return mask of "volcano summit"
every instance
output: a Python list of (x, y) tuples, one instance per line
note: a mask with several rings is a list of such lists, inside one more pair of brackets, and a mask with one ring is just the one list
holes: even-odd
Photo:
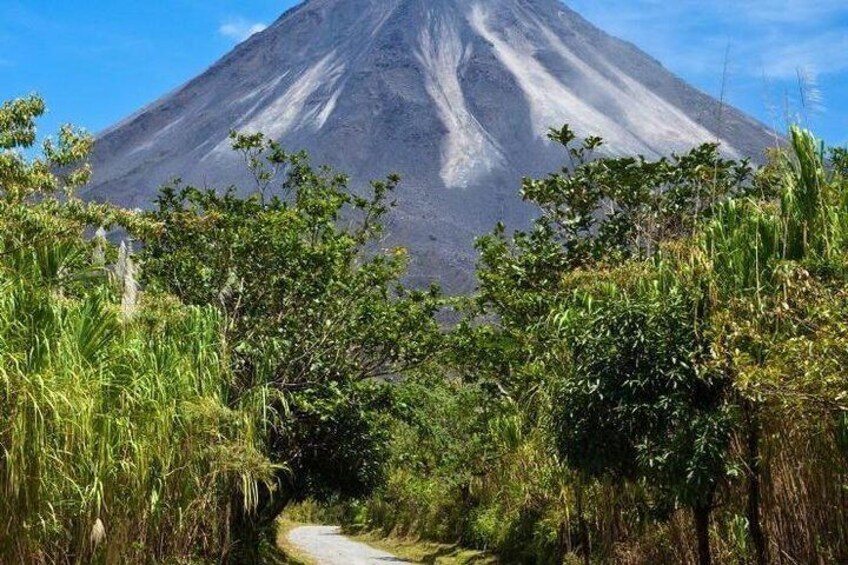
[(355, 187), (395, 171), (403, 177), (396, 209), (388, 226), (389, 243), (409, 246), (413, 254), (412, 276), (419, 282), (435, 279), (454, 289), (468, 288), (474, 263), (473, 238), (503, 221), (510, 227), (525, 226), (532, 213), (519, 198), (520, 178), (560, 168), (564, 153), (545, 139), (548, 128), (568, 123), (578, 134), (603, 136), (609, 153), (654, 156), (687, 149), (706, 141), (720, 141), (728, 154), (758, 157), (775, 137), (761, 124), (689, 86), (636, 47), (603, 33), (558, 0), (308, 0), (285, 14), (269, 28), (244, 42), (200, 76), (100, 135), (95, 146), (95, 181), (82, 195), (134, 207), (149, 207), (159, 186), (174, 177), (202, 186), (249, 185), (242, 160), (229, 149), (229, 131), (263, 132), (291, 150), (307, 149), (317, 164), (328, 164), (351, 175)]

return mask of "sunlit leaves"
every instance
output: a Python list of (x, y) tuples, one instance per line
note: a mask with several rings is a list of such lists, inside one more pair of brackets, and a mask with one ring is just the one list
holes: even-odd
[(84, 162), (90, 152), (93, 141), (89, 135), (68, 125), (62, 127), (56, 141), (48, 139), (43, 143), (42, 156), (29, 160), (24, 152), (35, 145), (37, 137), (36, 121), (46, 110), (43, 100), (36, 96), (26, 98), (4, 103), (0, 109), (0, 193), (7, 201), (18, 202), (35, 194), (62, 191), (69, 192), (87, 182), (90, 176), (90, 170)]

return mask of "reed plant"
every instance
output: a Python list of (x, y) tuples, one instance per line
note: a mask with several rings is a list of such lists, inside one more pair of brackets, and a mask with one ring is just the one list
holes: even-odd
[[(212, 310), (183, 306), (166, 298), (145, 297), (133, 319), (126, 318), (122, 285), (106, 269), (72, 270), (80, 248), (51, 242), (7, 256), (0, 273), (0, 474), (0, 563), (142, 563), (215, 556), (220, 549), (220, 499), (245, 450), (239, 440), (243, 418), (226, 407), (223, 397), (227, 375), (219, 353), (219, 318)], [(73, 287), (84, 283), (85, 292), (74, 292)]]
[(93, 140), (83, 133), (66, 126), (55, 141), (45, 141), (41, 155), (29, 158), (36, 140), (35, 120), (45, 111), (43, 101), (34, 97), (0, 105), (0, 563), (40, 564), (215, 563), (226, 550), (227, 508), (235, 484), (261, 482), (271, 467), (253, 446), (251, 432), (256, 418), (224, 402), (230, 375), (221, 351), (219, 314), (211, 308), (185, 306), (167, 295), (140, 292), (130, 248), (124, 245), (120, 253), (109, 245), (99, 225), (156, 229), (133, 212), (79, 201), (72, 192), (90, 176), (84, 161)]

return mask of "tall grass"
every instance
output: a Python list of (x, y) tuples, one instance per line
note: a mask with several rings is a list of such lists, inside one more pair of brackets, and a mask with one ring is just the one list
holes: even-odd
[(130, 320), (124, 314), (120, 285), (103, 269), (81, 268), (80, 245), (54, 241), (39, 247), (23, 248), (7, 255), (0, 271), (0, 534), (0, 563), (42, 564), (187, 562), (191, 558), (214, 558), (219, 553), (222, 527), (221, 494), (239, 460), (235, 441), (242, 427), (240, 416), (225, 407), (223, 395), (227, 375), (219, 355), (219, 320), (211, 310), (184, 307), (166, 299), (148, 299)]
[[(761, 529), (765, 544), (758, 562), (815, 563), (841, 562), (848, 558), (848, 469), (840, 452), (838, 424), (846, 414), (845, 396), (848, 390), (844, 372), (848, 349), (846, 318), (848, 311), (848, 179), (827, 164), (825, 147), (811, 132), (793, 126), (790, 131), (790, 149), (779, 154), (765, 181), (777, 184), (777, 202), (747, 200), (728, 203), (703, 230), (701, 257), (710, 301), (709, 309), (722, 312), (714, 328), (717, 354), (729, 360), (747, 417), (737, 453), (749, 481), (747, 491), (737, 493), (748, 498), (750, 524), (752, 503), (761, 507)], [(751, 481), (760, 484), (759, 492), (751, 492)]]

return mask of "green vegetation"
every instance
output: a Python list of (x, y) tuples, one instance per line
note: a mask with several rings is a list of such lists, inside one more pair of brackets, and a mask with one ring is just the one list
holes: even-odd
[[(46, 142), (43, 158), (28, 160), (24, 151), (35, 143), (35, 120), (44, 110), (43, 103), (36, 98), (5, 104), (0, 119), (3, 242), (0, 251), (0, 302), (3, 410), (0, 422), (0, 474), (4, 490), (0, 561), (27, 563), (110, 563), (188, 561), (255, 563), (274, 554), (274, 521), (291, 500), (366, 495), (382, 478), (386, 436), (384, 409), (389, 396), (383, 379), (427, 360), (441, 335), (433, 316), (437, 303), (433, 292), (406, 292), (396, 281), (406, 266), (403, 252), (365, 253), (379, 229), (395, 179), (374, 184), (372, 198), (349, 197), (343, 176), (312, 169), (304, 155), (290, 155), (258, 136), (234, 136), (234, 146), (245, 155), (261, 189), (245, 199), (192, 189), (164, 190), (156, 212), (136, 213), (78, 201), (72, 189), (87, 179), (88, 167), (74, 165), (87, 154), (91, 139), (68, 127), (57, 144)], [(122, 228), (139, 240), (144, 251), (135, 257), (127, 244), (113, 249), (97, 226)], [(265, 190), (274, 180), (270, 170), (288, 166), (284, 187), (291, 198), (266, 198)], [(339, 228), (342, 214), (352, 227)]]
[(848, 180), (844, 176), (844, 152), (827, 153), (809, 132), (792, 128), (789, 149), (775, 152), (762, 170), (722, 159), (712, 145), (669, 160), (591, 158), (601, 142), (594, 137), (579, 144), (568, 128), (551, 133), (569, 151), (570, 167), (543, 179), (525, 181), (524, 193), (542, 212), (532, 231), (508, 238), (502, 228), (481, 240), (480, 293), (464, 305), (467, 319), (449, 338), (453, 359), (423, 381), (408, 380), (394, 394), (411, 407), (396, 423), (389, 481), (370, 500), (347, 507), (348, 521), (361, 527), (490, 549), (509, 563), (704, 563), (843, 562), (848, 558), (845, 433), (848, 385), (845, 375), (846, 327)]
[[(397, 177), (373, 183), (367, 196), (351, 195), (344, 175), (312, 167), (306, 155), (290, 153), (261, 135), (232, 135), (256, 183), (252, 196), (167, 186), (151, 212), (133, 212), (77, 200), (73, 190), (87, 181), (90, 138), (68, 126), (34, 158), (35, 122), (45, 105), (35, 97), (0, 107), (0, 508), (0, 563), (256, 563), (277, 561), (279, 516), (292, 504), (307, 501), (361, 536), (416, 562), (539, 563), (838, 563), (848, 561), (848, 328), (848, 159), (844, 150), (827, 151), (810, 133), (793, 127), (787, 147), (773, 152), (764, 168), (725, 159), (713, 144), (659, 161), (598, 156), (602, 139), (578, 140), (568, 127), (550, 133), (564, 147), (570, 163), (558, 173), (524, 182), (523, 196), (541, 209), (531, 231), (508, 235), (501, 226), (480, 240), (479, 289), (474, 296), (446, 300), (434, 289), (416, 292), (403, 287), (406, 253), (377, 245)], [(113, 228), (136, 241), (115, 246), (105, 236)], [(450, 307), (456, 325), (439, 324), (438, 313)]]
[[(367, 494), (382, 478), (386, 431), (383, 421), (388, 389), (377, 381), (423, 363), (433, 352), (440, 332), (433, 318), (437, 304), (434, 293), (407, 292), (396, 284), (406, 265), (403, 252), (366, 254), (366, 248), (382, 230), (380, 222), (387, 209), (386, 198), (397, 182), (394, 178), (374, 183), (371, 198), (349, 196), (344, 176), (312, 168), (304, 154), (289, 154), (261, 136), (233, 136), (234, 147), (242, 152), (257, 181), (257, 193), (246, 199), (188, 188), (164, 190), (152, 217), (161, 228), (156, 236), (147, 239), (141, 263), (148, 288), (161, 289), (189, 304), (215, 307), (223, 318), (221, 345), (233, 375), (225, 390), (228, 405), (252, 415), (255, 440), (275, 467), (265, 481), (234, 485), (231, 530), (234, 563), (256, 562), (261, 538), (273, 540), (275, 520), (289, 502), (337, 495), (357, 497)], [(284, 198), (265, 196), (277, 170), (288, 170), (283, 182)], [(338, 228), (343, 215), (351, 228)]]
[[(66, 127), (57, 145), (46, 144), (45, 158), (28, 161), (13, 149), (30, 147), (34, 141), (32, 119), (44, 110), (39, 99), (6, 104), (0, 111), (0, 139), (4, 148), (0, 178), (0, 233), (0, 492), (0, 563), (114, 563), (163, 561), (182, 556), (214, 556), (221, 522), (215, 501), (244, 441), (238, 413), (228, 410), (223, 398), (224, 366), (217, 348), (219, 319), (211, 309), (187, 307), (167, 297), (138, 297), (132, 260), (125, 251), (118, 254), (100, 237), (84, 237), (88, 218), (106, 224), (129, 215), (73, 200), (72, 189), (88, 175), (85, 167), (72, 167), (88, 148), (90, 139)], [(68, 168), (62, 178), (52, 173), (55, 165)]]

